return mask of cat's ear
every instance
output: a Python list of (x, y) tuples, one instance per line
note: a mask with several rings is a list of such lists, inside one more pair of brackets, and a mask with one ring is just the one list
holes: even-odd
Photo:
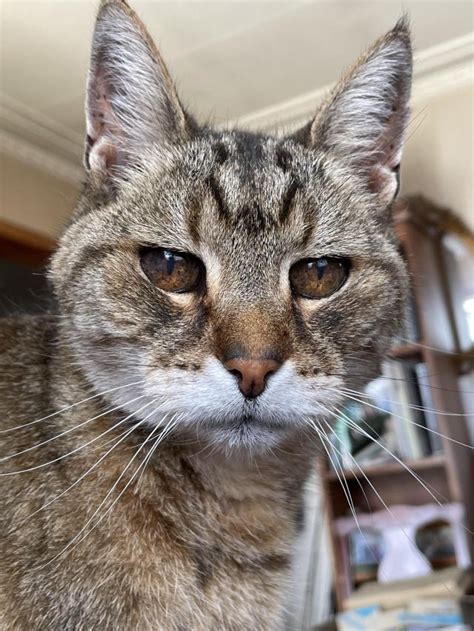
[(137, 163), (148, 147), (154, 145), (170, 145), (178, 142), (188, 134), (190, 121), (180, 103), (168, 71), (156, 47), (139, 18), (123, 0), (104, 0), (100, 6), (93, 37), (91, 61), (87, 88), (86, 105), (87, 137), (85, 155), (85, 166), (97, 182), (104, 182), (109, 186), (115, 186), (120, 179), (126, 176), (127, 168)]
[(376, 42), (358, 61), (348, 74), (338, 83), (322, 106), (306, 133), (306, 142), (314, 147), (321, 148), (351, 163), (358, 172), (363, 175), (370, 190), (376, 194), (381, 204), (389, 204), (398, 193), (400, 163), (405, 130), (409, 115), (408, 105), (411, 87), (412, 65), (412, 55), (409, 29), (406, 19), (401, 19), (394, 28)]

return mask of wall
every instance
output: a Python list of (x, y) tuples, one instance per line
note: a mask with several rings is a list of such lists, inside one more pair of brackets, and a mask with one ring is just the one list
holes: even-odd
[(413, 116), (408, 130), (407, 139), (402, 165), (402, 190), (403, 194), (414, 193), (422, 193), (437, 203), (447, 206), (460, 215), (467, 224), (474, 230), (474, 87), (471, 85), (447, 94), (427, 103), (417, 103), (413, 111)]
[(60, 235), (61, 230), (71, 213), (79, 192), (78, 187), (41, 170), (30, 166), (5, 154), (0, 154), (0, 219), (16, 224), (29, 230), (37, 232), (54, 238)]

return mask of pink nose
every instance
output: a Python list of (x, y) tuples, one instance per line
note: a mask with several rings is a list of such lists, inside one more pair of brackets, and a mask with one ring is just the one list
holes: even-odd
[(237, 378), (240, 390), (246, 398), (254, 398), (260, 395), (264, 391), (268, 377), (279, 369), (280, 363), (272, 359), (249, 359), (235, 358), (223, 362), (228, 371), (232, 373)]

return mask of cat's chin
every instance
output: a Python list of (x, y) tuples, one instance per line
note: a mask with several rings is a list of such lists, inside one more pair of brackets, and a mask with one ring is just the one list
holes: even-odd
[(253, 454), (264, 453), (301, 434), (303, 427), (298, 423), (280, 420), (278, 423), (273, 420), (255, 417), (250, 414), (245, 414), (234, 418), (217, 421), (202, 423), (196, 426), (196, 438), (211, 445), (215, 449), (221, 449), (227, 453), (234, 452), (247, 452)]
[(214, 448), (222, 448), (225, 452), (234, 451), (238, 452), (245, 451), (253, 454), (265, 452), (285, 442), (289, 435), (293, 433), (290, 427), (278, 426), (268, 426), (258, 422), (252, 422), (243, 421), (230, 425), (225, 425), (218, 427), (209, 428), (207, 438)]

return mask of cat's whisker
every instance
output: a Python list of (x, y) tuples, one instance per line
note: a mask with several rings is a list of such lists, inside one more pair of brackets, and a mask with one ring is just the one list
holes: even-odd
[[(387, 453), (398, 463), (417, 481), (436, 503), (440, 507), (444, 504), (435, 496), (429, 484), (427, 483), (397, 456), (386, 447), (383, 443), (372, 436), (353, 421), (341, 410), (337, 411), (346, 421), (348, 425), (356, 431), (360, 433), (383, 449)], [(444, 502), (449, 502), (448, 498), (444, 496), (437, 490), (435, 491)], [(474, 535), (474, 533), (468, 528), (463, 525), (464, 530), (471, 535)], [(359, 420), (369, 427), (371, 426), (363, 419)]]
[[(412, 475), (417, 482), (425, 489), (436, 503), (441, 506), (442, 505), (438, 498), (434, 495), (423, 480), (405, 463), (395, 454), (380, 441), (366, 431), (356, 423), (341, 410), (339, 409), (337, 413), (345, 420), (349, 427), (360, 433), (383, 449), (386, 453), (403, 467), (406, 471)], [(360, 418), (359, 420), (370, 427), (372, 429), (368, 423), (363, 419)]]
[[(101, 509), (107, 502), (109, 498), (113, 493), (124, 476), (135, 460), (140, 454), (143, 447), (138, 447), (124, 469), (104, 498), (101, 503), (78, 533), (73, 538), (63, 549), (45, 564), (41, 568), (42, 570), (65, 554), (69, 553), (87, 537), (90, 533), (105, 517), (127, 489), (133, 481), (140, 467), (133, 473), (129, 481), (116, 499), (101, 516), (91, 529), (87, 531), (88, 526), (93, 522), (95, 517), (99, 514)], [(143, 418), (137, 426), (143, 424), (149, 418), (155, 414), (155, 408), (150, 414)], [(160, 429), (160, 425), (156, 425), (152, 432), (153, 434)], [(165, 427), (165, 431), (172, 422), (172, 421)]]
[(137, 487), (138, 487), (144, 474), (147, 465), (157, 448), (172, 432), (179, 423), (182, 418), (183, 418), (184, 414), (175, 414), (159, 436), (156, 438), (154, 443), (146, 457), (143, 467), (136, 482)]
[(88, 475), (102, 463), (108, 455), (132, 433), (136, 430), (140, 422), (138, 422), (129, 429), (122, 433), (110, 449), (109, 449), (85, 472), (68, 487), (63, 491), (37, 509), (21, 522), (18, 525), (18, 527), (22, 526), (32, 517), (49, 506), (62, 497), (76, 486)]
[(331, 444), (327, 436), (320, 425), (316, 426), (316, 424), (311, 418), (306, 418), (305, 421), (310, 424), (316, 432), (331, 464), (335, 471), (349, 507), (353, 516), (358, 524), (355, 507), (349, 488), (348, 482), (342, 469), (337, 467), (325, 443), (325, 438)]
[[(335, 450), (338, 455), (342, 458), (344, 453), (339, 449), (331, 442), (327, 433), (323, 429), (321, 425), (321, 420), (318, 420), (317, 422), (323, 436), (326, 440), (329, 447)], [(349, 487), (345, 473), (344, 469), (340, 467), (337, 467), (333, 460), (329, 456), (328, 450), (325, 448), (327, 454), (331, 464), (339, 479), (338, 471), (343, 475), (349, 493)], [(359, 481), (359, 484), (361, 491), (364, 495), (368, 506), (369, 506), (368, 498), (366, 497), (365, 492), (362, 486)], [(334, 435), (334, 433), (330, 425), (325, 421), (324, 421), (330, 432)], [(341, 439), (337, 435), (336, 438), (343, 448)], [(331, 410), (325, 408), (328, 413), (332, 414)], [(352, 505), (355, 511), (355, 505), (352, 499)], [(353, 471), (352, 467), (350, 470)]]
[[(356, 475), (354, 477), (364, 497), (367, 507), (371, 513), (370, 503), (362, 483)], [(355, 460), (351, 453), (345, 448), (340, 438), (337, 435), (336, 437), (344, 451), (350, 457), (352, 461), (360, 470), (360, 466)], [(364, 533), (360, 526), (358, 519), (354, 517), (356, 525), (367, 546), (368, 550), (370, 547), (367, 543)], [(340, 450), (328, 439), (327, 434), (325, 434), (329, 446), (333, 448), (342, 458), (343, 452)], [(332, 463), (333, 468), (339, 479), (338, 470), (343, 474), (345, 469), (336, 466)], [(329, 431), (334, 434), (330, 425), (325, 419), (324, 424), (328, 427)], [(325, 408), (330, 415), (337, 416), (328, 408)], [(352, 465), (349, 470), (354, 473)], [(355, 515), (358, 511), (354, 508)], [(321, 426), (319, 420), (317, 425)], [(373, 557), (376, 562), (375, 555), (374, 557)]]
[[(119, 409), (123, 408), (122, 404), (108, 409), (95, 416), (72, 427), (50, 438), (10, 455), (0, 458), (0, 463), (2, 463), (48, 444), (82, 427)], [(128, 405), (138, 400), (143, 399), (146, 395), (143, 394), (128, 401), (125, 405)]]
[[(342, 410), (338, 410), (338, 414), (344, 418), (349, 425), (355, 429), (359, 428), (358, 431), (369, 438), (369, 439), (383, 447), (388, 454), (402, 464), (407, 471), (422, 485), (426, 485), (426, 490), (430, 493), (429, 489), (436, 492), (444, 502), (450, 501), (440, 493), (438, 489), (435, 489), (414, 472), (406, 463), (399, 461), (395, 455), (391, 451), (387, 449), (372, 436), (370, 436), (360, 430), (360, 427), (351, 420)], [(359, 416), (359, 421), (369, 428), (373, 432), (378, 439), (382, 440), (382, 438), (365, 419)], [(434, 497), (432, 493), (430, 494), (440, 507), (442, 503)]]
[(4, 434), (27, 427), (31, 426), (51, 418), (87, 402), (124, 388), (131, 387), (137, 385), (142, 385), (146, 380), (138, 380), (140, 381), (135, 381), (119, 386), (105, 390), (99, 393), (86, 398), (80, 401), (60, 409), (50, 414), (35, 420), (9, 428), (0, 431), (0, 434)]
[(76, 448), (54, 459), (44, 463), (23, 469), (9, 472), (0, 473), (0, 477), (12, 476), (17, 474), (30, 472), (48, 466), (74, 454), (100, 439), (103, 436), (109, 433), (124, 423), (150, 405), (157, 401), (155, 400), (150, 401), (141, 408), (130, 414), (97, 436)]
[[(367, 380), (368, 376), (367, 373), (358, 373), (348, 371), (344, 372), (329, 372), (325, 373), (325, 376), (330, 377), (337, 377), (345, 380), (353, 378)], [(420, 385), (435, 390), (446, 392), (452, 392), (468, 394), (474, 394), (474, 391), (462, 390), (458, 388), (446, 388), (435, 386), (425, 382), (420, 382)], [(383, 376), (384, 379), (391, 381), (407, 383), (413, 383), (412, 379), (407, 379), (400, 377), (394, 377), (387, 375), (383, 375), (378, 373), (374, 376), (370, 375), (370, 380)], [(435, 373), (427, 375), (429, 377), (443, 374), (441, 373)], [(370, 367), (370, 363), (366, 364)], [(358, 363), (362, 363), (362, 361)]]
[[(374, 360), (378, 360), (378, 356), (376, 352), (366, 351), (364, 358), (360, 354), (350, 353), (345, 354), (346, 359), (354, 361), (361, 366), (366, 366), (372, 375), (373, 374)], [(464, 394), (474, 394), (474, 391), (465, 390), (460, 388), (446, 388), (422, 382), (421, 385), (427, 388), (444, 392), (454, 392)], [(367, 373), (361, 373), (351, 372), (350, 369), (344, 372), (327, 372), (327, 376), (341, 377), (345, 379), (350, 379), (350, 377), (367, 379)], [(405, 379), (402, 377), (394, 377), (380, 373), (370, 378), (374, 379), (378, 376), (388, 380), (400, 382), (406, 382), (411, 383), (412, 379)], [(430, 372), (426, 375), (429, 378), (452, 373), (446, 369), (446, 371)], [(413, 344), (436, 351), (445, 353), (445, 351), (416, 342), (410, 342)], [(398, 361), (389, 355), (386, 359), (393, 361)], [(457, 355), (458, 354), (449, 352), (449, 354)]]
[[(409, 543), (415, 553), (421, 558), (425, 561), (425, 558), (417, 546), (415, 541), (411, 538), (409, 536), (405, 529), (401, 527), (399, 521), (396, 517), (391, 509), (384, 500), (371, 481), (363, 469), (355, 459), (353, 460), (360, 472), (387, 512), (391, 517), (395, 523), (399, 526), (400, 530), (403, 534)], [(451, 593), (452, 591), (447, 584), (443, 584), (445, 585), (447, 591)], [(337, 419), (337, 414), (341, 414), (341, 410), (337, 410), (334, 415)]]
[[(140, 448), (156, 439), (153, 438), (153, 430), (146, 438), (146, 439), (130, 448), (134, 449), (138, 447)], [(177, 421), (182, 419), (185, 415), (183, 413), (179, 414), (175, 411), (173, 418), (175, 418)], [(167, 413), (162, 419), (166, 419), (170, 414), (171, 413)]]
[[(345, 446), (342, 441), (341, 438), (334, 433), (333, 429), (326, 419), (320, 419), (324, 422), (328, 429), (330, 434), (334, 435), (338, 441), (342, 449), (338, 449), (330, 440), (329, 443), (330, 445), (340, 456), (342, 459), (344, 453), (348, 455), (354, 463), (358, 466), (354, 458), (350, 452)], [(370, 511), (370, 503), (363, 487), (363, 486), (356, 475), (355, 478), (361, 491), (364, 496), (367, 505)], [(335, 412), (325, 406), (323, 406), (327, 413), (337, 418)], [(351, 465), (350, 469), (351, 473), (355, 473), (353, 468)], [(321, 421), (318, 421), (319, 426)]]
[[(309, 418), (303, 419), (314, 428), (318, 435), (329, 460), (335, 472), (355, 522), (356, 526), (365, 542), (366, 538), (361, 528), (357, 515), (357, 511), (354, 504), (347, 479), (345, 476), (344, 469), (337, 467), (331, 456), (328, 448), (325, 443), (327, 442), (330, 448), (334, 448), (337, 453), (342, 456), (341, 451), (337, 449), (329, 439), (326, 433), (323, 429), (319, 421), (317, 422), (319, 429), (316, 426), (314, 421)], [(356, 478), (357, 481), (366, 500), (368, 507), (369, 505), (368, 499), (360, 481)], [(330, 431), (332, 431), (330, 425), (326, 423), (328, 426)], [(326, 408), (327, 412), (330, 413), (332, 412)]]
[[(451, 412), (434, 408), (430, 408), (414, 404), (404, 403), (408, 407), (415, 410), (431, 412), (445, 416), (466, 418), (467, 417), (474, 417), (474, 413), (461, 413)], [(365, 392), (360, 391), (353, 389), (342, 387), (339, 391), (371, 399), (372, 397)], [(388, 399), (383, 399), (388, 403), (398, 403), (400, 402)]]
[[(390, 411), (350, 394), (347, 390), (341, 390), (341, 392), (346, 395), (349, 399), (390, 415), (407, 422), (426, 431), (430, 432), (451, 442), (472, 450), (474, 450), (473, 446), (448, 436), (419, 423)], [(421, 406), (414, 409), (425, 410)], [(439, 412), (440, 414), (444, 414), (443, 412)], [(397, 401), (392, 403), (398, 403)]]
[(444, 355), (451, 355), (456, 357), (460, 354), (455, 351), (449, 351), (436, 347), (425, 344), (418, 341), (414, 341), (404, 337), (400, 336), (399, 337), (402, 341), (413, 346), (417, 346), (417, 347), (441, 353)]
[[(441, 410), (434, 408), (427, 408), (423, 406), (406, 403), (407, 407), (416, 410), (431, 412), (445, 416), (449, 416), (453, 418), (474, 418), (474, 414), (466, 412), (449, 412), (445, 410)], [(355, 392), (358, 396), (371, 397), (367, 393), (342, 386), (337, 389), (331, 387), (318, 384), (318, 388), (325, 390), (330, 390), (339, 394), (346, 392)], [(461, 394), (472, 394), (466, 390), (456, 390), (444, 388), (434, 388), (437, 390), (442, 390), (446, 392), (455, 392)], [(402, 381), (408, 383), (414, 383), (408, 379), (404, 379), (392, 378), (384, 375), (383, 379), (392, 379), (396, 381)], [(347, 378), (348, 374), (327, 373), (327, 376), (338, 376)], [(397, 403), (399, 402), (385, 399), (389, 403)], [(430, 387), (428, 384), (423, 383), (419, 385)], [(388, 410), (382, 410), (386, 412)]]
[[(79, 484), (82, 480), (101, 464), (105, 459), (118, 445), (122, 443), (141, 425), (141, 421), (138, 421), (137, 423), (127, 430), (123, 432), (110, 449), (108, 449), (106, 453), (102, 455), (100, 459), (97, 461), (72, 484), (62, 492), (53, 498), (29, 515), (20, 525), (21, 525), (26, 521), (36, 514), (62, 497), (73, 488)], [(108, 444), (112, 441), (108, 440), (103, 446)], [(156, 400), (149, 403), (156, 403)], [(143, 406), (140, 411), (144, 409)], [(114, 438), (111, 440), (115, 440), (115, 436)]]

